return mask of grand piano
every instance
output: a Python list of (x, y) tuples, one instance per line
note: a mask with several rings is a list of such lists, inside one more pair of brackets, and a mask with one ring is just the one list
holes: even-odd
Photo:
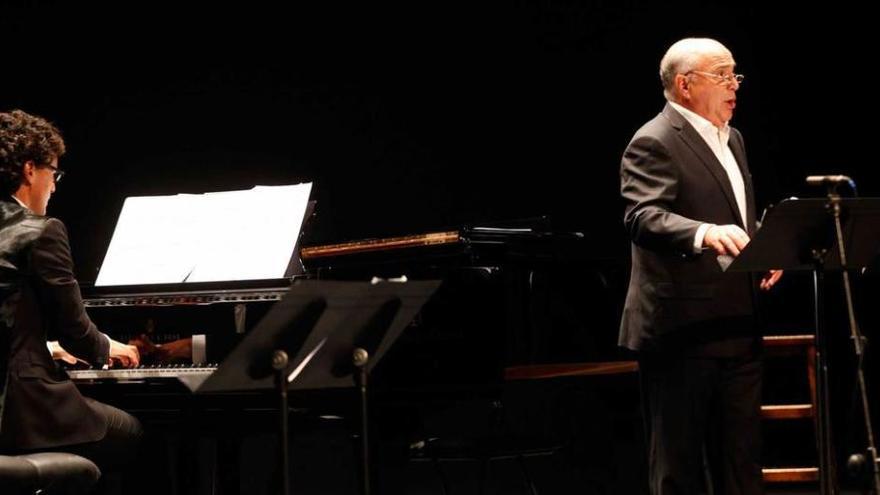
[[(394, 379), (417, 384), (429, 377), (454, 383), (471, 383), (499, 376), (505, 366), (583, 359), (597, 353), (614, 352), (613, 335), (597, 335), (587, 327), (614, 322), (613, 285), (608, 282), (617, 268), (589, 256), (583, 234), (552, 232), (533, 227), (465, 227), (457, 230), (305, 247), (300, 251), (301, 273), (282, 279), (240, 282), (100, 287), (84, 286), (84, 300), (90, 316), (100, 328), (118, 340), (137, 342), (145, 356), (143, 370), (73, 372), (74, 379), (93, 380), (104, 377), (167, 378), (191, 365), (209, 368), (216, 365), (234, 345), (297, 280), (440, 279), (444, 283), (404, 335), (399, 358), (407, 371)], [(191, 339), (193, 335), (203, 335), (206, 348), (194, 361), (184, 356), (168, 356), (159, 351), (170, 343)]]

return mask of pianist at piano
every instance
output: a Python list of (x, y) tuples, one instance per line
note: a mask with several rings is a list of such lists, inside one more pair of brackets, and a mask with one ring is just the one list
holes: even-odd
[(113, 362), (126, 366), (138, 366), (139, 358), (137, 348), (113, 340), (98, 330), (86, 314), (78, 285), (74, 277), (72, 259), (65, 227), (58, 219), (45, 216), (47, 204), (62, 174), (58, 167), (58, 159), (66, 150), (59, 130), (42, 118), (16, 110), (0, 114), (0, 274), (0, 430), (0, 453), (34, 452), (44, 450), (73, 452), (91, 459), (106, 473), (120, 467), (135, 452), (141, 433), (140, 423), (128, 413), (82, 396), (64, 372), (54, 363), (47, 344), (47, 339), (57, 339), (66, 351), (98, 367)]

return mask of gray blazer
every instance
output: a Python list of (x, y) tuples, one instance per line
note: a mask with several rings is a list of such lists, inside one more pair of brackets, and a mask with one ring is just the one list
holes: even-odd
[(661, 113), (637, 131), (625, 151), (621, 163), (621, 194), (625, 201), (624, 222), (632, 243), (632, 271), (621, 322), (619, 344), (634, 350), (646, 349), (657, 343), (658, 338), (685, 327), (690, 328), (716, 318), (748, 316), (753, 313), (754, 282), (749, 274), (723, 273), (713, 252), (694, 254), (693, 240), (700, 223), (737, 224), (751, 236), (756, 229), (754, 196), (741, 133), (731, 128), (729, 145), (742, 173), (747, 199), (747, 224), (743, 225), (734, 194), (725, 170), (703, 139), (681, 114), (667, 104)]

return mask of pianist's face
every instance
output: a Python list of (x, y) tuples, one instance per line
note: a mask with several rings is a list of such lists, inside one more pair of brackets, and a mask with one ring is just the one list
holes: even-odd
[(31, 210), (40, 215), (45, 215), (51, 194), (55, 192), (54, 170), (58, 168), (58, 162), (57, 158), (53, 158), (47, 166), (36, 166), (31, 180), (32, 192), (30, 204), (28, 205)]

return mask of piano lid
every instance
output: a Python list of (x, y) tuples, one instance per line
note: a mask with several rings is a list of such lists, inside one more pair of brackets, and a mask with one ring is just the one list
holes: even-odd
[(305, 247), (300, 251), (300, 257), (307, 268), (315, 268), (376, 262), (384, 263), (412, 261), (418, 259), (432, 259), (464, 256), (473, 261), (485, 261), (544, 260), (570, 256), (576, 251), (582, 248), (583, 234), (579, 232), (554, 232), (538, 228), (513, 226), (507, 227), (471, 226), (455, 230), (432, 232), (415, 235), (374, 239), (366, 239), (335, 244)]
[(457, 244), (463, 240), (459, 231), (447, 231), (381, 239), (369, 239), (328, 245), (302, 248), (301, 253), (301, 259), (305, 261), (329, 257), (349, 255), (377, 251), (386, 251), (418, 247)]

